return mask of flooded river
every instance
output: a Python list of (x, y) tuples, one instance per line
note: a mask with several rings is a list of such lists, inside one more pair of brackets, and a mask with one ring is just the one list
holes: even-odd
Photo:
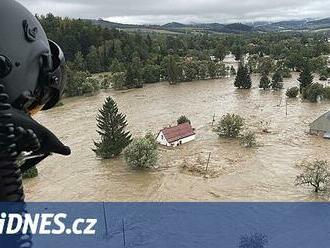
[[(65, 99), (63, 106), (37, 116), (38, 121), (53, 130), (73, 151), (71, 157), (52, 156), (39, 166), (39, 177), (25, 181), (25, 187), (28, 201), (305, 201), (328, 200), (328, 196), (315, 196), (310, 188), (298, 187), (294, 186), (294, 179), (299, 172), (295, 166), (297, 162), (307, 159), (317, 158), (330, 160), (330, 141), (306, 134), (309, 123), (330, 109), (330, 102), (315, 104), (303, 102), (299, 99), (288, 100), (288, 116), (286, 116), (285, 92), (262, 91), (257, 88), (259, 77), (254, 76), (254, 88), (250, 91), (238, 90), (233, 87), (234, 78), (205, 81), (200, 81), (170, 85), (166, 82), (145, 86), (145, 88), (122, 92), (108, 91), (95, 96)], [(160, 157), (157, 170), (139, 171), (129, 169), (122, 158), (104, 161), (97, 159), (92, 151), (93, 141), (97, 138), (95, 118), (105, 99), (109, 95), (115, 99), (121, 111), (127, 115), (128, 128), (134, 136), (141, 136), (149, 129), (155, 134), (161, 129), (170, 124), (174, 125), (178, 116), (185, 115), (190, 118), (197, 134), (197, 140), (174, 149), (160, 148)], [(215, 113), (217, 122), (227, 112), (239, 114), (244, 117), (249, 127), (257, 132), (260, 145), (257, 149), (242, 148), (237, 141), (219, 139), (212, 129), (212, 118)], [(206, 177), (195, 173), (190, 173), (182, 169), (183, 164), (203, 165), (211, 152), (209, 170), (215, 174)], [(285, 81), (285, 88), (297, 84), (294, 78)], [(268, 134), (262, 133), (263, 127), (272, 132)]]

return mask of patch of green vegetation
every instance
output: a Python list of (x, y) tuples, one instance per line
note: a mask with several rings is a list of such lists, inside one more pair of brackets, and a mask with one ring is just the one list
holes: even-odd
[(34, 178), (38, 176), (38, 170), (35, 166), (31, 168), (24, 173), (23, 174), (23, 179), (30, 179)]

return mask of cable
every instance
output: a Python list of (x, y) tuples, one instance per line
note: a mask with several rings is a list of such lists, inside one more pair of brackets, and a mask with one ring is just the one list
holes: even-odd
[(10, 109), (10, 105), (8, 103), (8, 95), (4, 91), (4, 86), (0, 84), (0, 201), (13, 202), (20, 202), (24, 201), (24, 196), (21, 171), (19, 167), (16, 163), (17, 155), (18, 157), (17, 147), (15, 143), (15, 125), (10, 123), (11, 114), (5, 111)]
[[(15, 213), (22, 214), (26, 213), (26, 206), (24, 202), (24, 195), (21, 170), (16, 161), (19, 154), (16, 143), (15, 125), (9, 122), (12, 116), (8, 111), (11, 107), (8, 101), (8, 96), (4, 91), (4, 86), (0, 83), (0, 202), (16, 202), (18, 205), (9, 205), (9, 209), (11, 213)], [(33, 246), (31, 234), (22, 235), (23, 234), (0, 236), (0, 247), (23, 248), (30, 248)], [(13, 210), (11, 206), (16, 207)]]

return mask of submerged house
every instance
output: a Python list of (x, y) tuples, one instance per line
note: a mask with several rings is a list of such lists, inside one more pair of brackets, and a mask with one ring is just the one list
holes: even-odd
[(330, 139), (330, 111), (328, 111), (328, 112), (321, 116), (316, 120), (312, 123), (310, 125), (310, 133), (316, 135), (322, 136), (322, 137)]
[(185, 143), (189, 142), (195, 139), (196, 135), (190, 123), (184, 123), (177, 126), (165, 128), (159, 132), (158, 136), (157, 137), (157, 143), (161, 144), (162, 145), (171, 147), (178, 146)]

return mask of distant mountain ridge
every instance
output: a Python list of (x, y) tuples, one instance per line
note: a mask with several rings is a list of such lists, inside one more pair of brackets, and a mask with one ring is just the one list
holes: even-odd
[(185, 24), (177, 22), (172, 22), (162, 25), (148, 25), (126, 24), (112, 22), (101, 19), (94, 20), (90, 20), (94, 25), (98, 25), (104, 28), (111, 28), (135, 31), (142, 30), (146, 32), (158, 32), (164, 31), (177, 33), (198, 32), (203, 32), (228, 33), (239, 33), (262, 32), (304, 31), (315, 30), (330, 29), (330, 18), (323, 18), (325, 19), (312, 20), (308, 19), (287, 21), (273, 22), (274, 23), (266, 22), (252, 22), (247, 24), (241, 23), (222, 24), (220, 23), (203, 23)]
[(189, 24), (185, 24), (177, 22), (172, 22), (162, 25), (144, 25), (128, 24), (124, 24), (113, 22), (108, 21), (101, 19), (95, 20), (90, 20), (94, 25), (98, 25), (104, 28), (128, 29), (141, 29), (153, 31), (156, 30), (172, 31), (173, 32), (184, 33), (189, 31), (193, 32), (194, 31), (208, 31), (228, 33), (232, 33), (249, 32), (253, 31), (254, 27), (240, 23), (227, 24), (213, 23), (205, 23)]
[(299, 31), (318, 30), (326, 28), (330, 28), (330, 18), (323, 18), (325, 19), (311, 20), (307, 20), (309, 19), (302, 20), (284, 21), (278, 22), (262, 25), (256, 26), (257, 30), (264, 31)]

